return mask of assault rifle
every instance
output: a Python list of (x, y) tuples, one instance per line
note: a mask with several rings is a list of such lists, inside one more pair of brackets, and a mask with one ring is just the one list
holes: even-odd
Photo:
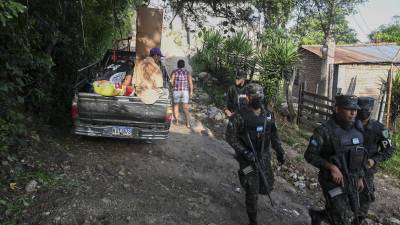
[(339, 156), (332, 157), (332, 159), (333, 163), (337, 165), (340, 169), (343, 174), (344, 178), (343, 182), (344, 184), (344, 190), (348, 198), (351, 210), (352, 210), (354, 217), (354, 221), (356, 225), (360, 224), (358, 217), (358, 213), (360, 208), (360, 199), (358, 190), (357, 186), (358, 180), (359, 179), (358, 174), (350, 173), (349, 168), (345, 157), (343, 153)]
[[(266, 189), (268, 190), (269, 185), (264, 173), (262, 172), (266, 169), (265, 167), (259, 158), (258, 159), (257, 153), (250, 138), (249, 132), (246, 132), (246, 136), (249, 143), (250, 144), (250, 148), (255, 158), (255, 160), (254, 165), (259, 174), (264, 185)], [(263, 151), (264, 147), (265, 137), (265, 133), (263, 135), (262, 145), (261, 143), (261, 151)], [(270, 201), (272, 207), (274, 207), (274, 205), (270, 195), (267, 191), (266, 193)], [(265, 132), (266, 127), (266, 118), (264, 119), (263, 132)]]
[[(364, 187), (366, 191), (367, 195), (368, 201), (374, 201), (375, 199), (374, 193), (372, 189), (372, 187), (370, 187), (368, 181), (367, 183), (366, 177), (363, 177)], [(364, 169), (366, 172), (367, 173), (369, 169), (365, 163)]]

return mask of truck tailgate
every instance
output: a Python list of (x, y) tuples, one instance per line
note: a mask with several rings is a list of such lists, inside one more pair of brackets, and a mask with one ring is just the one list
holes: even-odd
[(149, 105), (144, 104), (138, 97), (124, 96), (107, 97), (91, 93), (78, 93), (78, 101), (79, 119), (82, 121), (89, 122), (93, 124), (111, 124), (115, 125), (122, 124), (126, 125), (129, 124), (138, 124), (142, 123), (153, 124), (165, 123), (165, 116), (167, 112), (167, 109), (170, 104), (168, 96), (168, 91), (164, 91), (164, 95), (159, 98), (156, 103)]

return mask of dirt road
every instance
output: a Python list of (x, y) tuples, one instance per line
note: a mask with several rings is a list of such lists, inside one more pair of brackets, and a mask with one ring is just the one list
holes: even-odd
[[(233, 150), (223, 141), (204, 136), (182, 127), (172, 127), (170, 138), (166, 141), (162, 141), (151, 144), (111, 139), (85, 138), (77, 139), (72, 136), (65, 138), (62, 145), (58, 147), (66, 152), (57, 153), (60, 158), (59, 162), (65, 173), (64, 179), (75, 185), (68, 187), (46, 192), (39, 191), (40, 202), (24, 214), (26, 224), (132, 224), (136, 225), (159, 224), (239, 225), (247, 223), (244, 202), (244, 193), (239, 186), (236, 174), (237, 165), (233, 158)], [(275, 202), (276, 208), (266, 207), (267, 199), (260, 201), (260, 220), (265, 224), (307, 224), (308, 218), (304, 206), (295, 189), (284, 180), (278, 177), (275, 190), (272, 196)]]
[[(84, 138), (71, 135), (68, 131), (43, 130), (33, 138), (31, 148), (21, 152), (17, 161), (28, 165), (42, 163), (49, 173), (61, 178), (61, 184), (54, 186), (44, 184), (45, 176), (38, 180), (39, 185), (35, 191), (23, 195), (32, 200), (27, 210), (24, 210), (17, 224), (26, 225), (39, 224), (80, 225), (102, 224), (117, 225), (151, 225), (155, 224), (172, 225), (242, 225), (247, 224), (244, 201), (244, 193), (239, 184), (236, 173), (238, 166), (233, 157), (233, 151), (226, 142), (206, 132), (201, 132), (202, 123), (194, 119), (192, 131), (182, 126), (172, 126), (169, 140), (155, 142), (151, 144), (137, 141), (97, 138)], [(281, 168), (276, 177), (275, 189), (271, 195), (276, 207), (271, 207), (266, 197), (259, 200), (259, 224), (279, 224), (283, 225), (310, 224), (306, 208), (314, 204), (322, 205), (319, 189), (300, 188), (294, 186), (292, 177)], [(367, 224), (396, 224), (399, 213), (399, 191), (398, 180), (379, 175), (377, 179), (377, 201), (374, 205), (372, 215), (376, 216), (379, 223), (371, 221)], [(310, 172), (306, 163), (296, 160), (302, 155), (285, 145), (290, 159), (288, 166), (302, 176)], [(17, 184), (18, 188), (23, 194), (24, 184)], [(37, 180), (40, 174), (35, 176)]]

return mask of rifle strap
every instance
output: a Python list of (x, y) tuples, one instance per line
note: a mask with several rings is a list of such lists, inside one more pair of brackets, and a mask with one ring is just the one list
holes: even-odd
[[(263, 134), (262, 139), (260, 152), (263, 151), (263, 150), (265, 146), (265, 132), (267, 123), (267, 119), (266, 114), (264, 108), (262, 108), (264, 118), (263, 127)], [(246, 132), (246, 136), (249, 142), (251, 148), (254, 152), (254, 153), (257, 157), (257, 152), (251, 140), (249, 132), (247, 128), (248, 127), (247, 124), (246, 120), (244, 120), (245, 124)]]

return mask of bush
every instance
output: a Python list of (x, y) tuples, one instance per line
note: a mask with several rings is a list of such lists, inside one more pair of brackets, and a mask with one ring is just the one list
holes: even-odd
[(115, 2), (112, 7), (106, 2), (90, 0), (86, 1), (57, 1), (41, 0), (29, 5), (29, 13), (24, 13), (26, 1), (20, 0), (5, 0), (0, 2), (0, 20), (2, 27), (0, 31), (0, 60), (1, 64), (0, 77), (0, 131), (0, 149), (4, 150), (9, 146), (19, 142), (24, 133), (26, 122), (25, 118), (31, 115), (37, 120), (64, 126), (68, 118), (72, 95), (72, 88), (76, 78), (77, 69), (102, 57), (106, 49), (112, 47), (112, 40), (126, 34), (131, 27), (131, 19), (133, 15), (131, 5), (139, 4), (143, 1), (122, 0)]
[(392, 138), (392, 144), (394, 145), (395, 149), (392, 157), (387, 161), (382, 164), (381, 165), (381, 166), (384, 170), (386, 172), (389, 174), (394, 175), (400, 178), (400, 137), (400, 133), (395, 133)]

